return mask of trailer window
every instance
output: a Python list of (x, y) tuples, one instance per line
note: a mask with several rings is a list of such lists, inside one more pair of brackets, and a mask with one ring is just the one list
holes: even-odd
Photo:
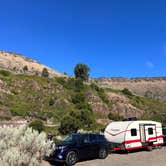
[(135, 129), (131, 129), (131, 136), (137, 136), (137, 130)]
[(148, 128), (148, 133), (149, 135), (153, 135), (153, 128)]

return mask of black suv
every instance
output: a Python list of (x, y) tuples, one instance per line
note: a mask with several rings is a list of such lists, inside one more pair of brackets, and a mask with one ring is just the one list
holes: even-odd
[(54, 145), (54, 149), (52, 153), (47, 158), (47, 160), (51, 161), (55, 161), (64, 162), (69, 166), (71, 166), (73, 165), (79, 160), (94, 158), (99, 158), (103, 159), (107, 157), (108, 155), (107, 142), (103, 135), (97, 134), (72, 134), (68, 136), (60, 143)]

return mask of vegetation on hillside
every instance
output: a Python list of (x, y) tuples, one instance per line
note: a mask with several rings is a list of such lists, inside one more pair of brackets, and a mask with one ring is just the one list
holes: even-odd
[(122, 95), (125, 95), (129, 100), (131, 104), (137, 108), (145, 111), (144, 115), (138, 118), (140, 119), (149, 120), (147, 119), (154, 120), (161, 122), (165, 125), (166, 125), (166, 103), (161, 102), (156, 100), (141, 96), (136, 95), (134, 94), (126, 88), (122, 90), (116, 90), (108, 88), (106, 90), (108, 93), (109, 91), (115, 93)]
[[(114, 104), (108, 97), (106, 93), (110, 92), (126, 96), (131, 104), (137, 108), (145, 111), (145, 114), (139, 118), (144, 119), (151, 119), (159, 121), (166, 123), (166, 119), (164, 114), (166, 111), (166, 104), (161, 102), (150, 99), (145, 97), (137, 96), (131, 92), (127, 89), (122, 90), (106, 89), (101, 88), (96, 84), (92, 83), (92, 84), (85, 83), (89, 76), (89, 68), (90, 67), (78, 64), (75, 68), (75, 78), (71, 77), (61, 77), (49, 78), (47, 71), (43, 69), (43, 76), (41, 77), (37, 75), (15, 75), (8, 71), (0, 70), (0, 79), (2, 83), (0, 85), (3, 90), (0, 96), (0, 110), (6, 110), (6, 112), (10, 112), (10, 114), (6, 114), (0, 115), (0, 119), (9, 119), (13, 116), (31, 117), (33, 119), (37, 119), (41, 120), (31, 123), (32, 127), (33, 127), (40, 131), (44, 130), (55, 133), (60, 132), (62, 134), (67, 134), (72, 132), (76, 132), (80, 129), (95, 131), (105, 126), (97, 124), (96, 119), (105, 118), (113, 120), (121, 120), (124, 118), (122, 116), (118, 115), (112, 111), (112, 105)], [(93, 111), (92, 105), (89, 104), (88, 95), (89, 92), (96, 96), (100, 99), (102, 103), (106, 105), (109, 110), (108, 115)], [(48, 127), (44, 127), (41, 121), (46, 122), (47, 120), (51, 121), (54, 125), (59, 125), (52, 128)], [(28, 69), (25, 67), (25, 72)], [(56, 132), (54, 130), (56, 127)]]

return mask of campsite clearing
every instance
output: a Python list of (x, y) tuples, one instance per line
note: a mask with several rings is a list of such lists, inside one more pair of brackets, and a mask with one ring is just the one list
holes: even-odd
[(166, 164), (166, 147), (162, 147), (162, 149), (155, 149), (151, 152), (145, 151), (131, 152), (127, 154), (116, 154), (118, 153), (111, 154), (104, 160), (99, 160), (99, 159), (82, 162), (81, 162), (75, 165), (78, 166), (134, 166), (145, 166), (143, 165), (150, 166), (165, 166)]

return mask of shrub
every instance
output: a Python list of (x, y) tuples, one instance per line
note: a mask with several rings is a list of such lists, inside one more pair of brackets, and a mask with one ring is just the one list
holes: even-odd
[(44, 130), (44, 126), (42, 121), (40, 120), (36, 120), (32, 121), (29, 125), (29, 127), (31, 127), (33, 129), (39, 131), (37, 132), (42, 132)]
[(83, 102), (84, 104), (85, 100), (85, 95), (82, 93), (76, 93), (72, 98), (72, 102), (75, 104), (82, 103)]
[(68, 134), (72, 133), (76, 133), (80, 127), (80, 125), (79, 120), (74, 117), (73, 117), (69, 115), (65, 115), (61, 121), (61, 124), (59, 129), (60, 133), (65, 135)]
[(84, 129), (89, 130), (94, 128), (95, 123), (95, 119), (92, 111), (88, 110), (82, 110), (81, 109), (80, 114), (78, 118), (80, 120), (81, 124), (81, 128)]
[(122, 91), (123, 94), (129, 96), (133, 96), (132, 92), (126, 88), (125, 87)]
[(85, 94), (81, 92), (79, 92), (75, 94), (72, 98), (73, 105), (74, 103), (77, 109), (87, 109), (91, 110), (91, 108), (89, 104), (87, 103), (89, 102), (86, 102)]
[(49, 73), (47, 69), (48, 68), (43, 68), (42, 72), (41, 76), (42, 74), (42, 77), (49, 77)]
[(49, 106), (51, 106), (55, 104), (55, 99), (54, 98), (50, 98), (49, 102)]
[(90, 85), (92, 89), (96, 91), (98, 95), (105, 104), (110, 105), (111, 105), (111, 103), (108, 98), (106, 94), (105, 93), (104, 89), (99, 87), (94, 83), (93, 83)]
[(8, 71), (4, 70), (0, 70), (0, 74), (6, 77), (10, 76), (12, 74)]
[(79, 129), (92, 130), (96, 124), (95, 121), (94, 116), (92, 111), (88, 110), (73, 110), (69, 112), (67, 116), (66, 114), (61, 121), (61, 124), (59, 130), (62, 134), (69, 134), (74, 132), (75, 134)]
[(51, 142), (46, 140), (46, 134), (42, 132), (42, 133), (39, 134), (38, 132), (26, 127), (27, 126), (23, 126), (19, 127), (0, 127), (0, 165), (3, 166), (40, 166), (42, 160), (45, 155), (50, 152), (50, 148)]
[(76, 91), (81, 91), (84, 87), (84, 85), (82, 79), (78, 78), (77, 79), (71, 78), (66, 79), (61, 77), (57, 78), (56, 77), (56, 81), (64, 87), (64, 88)]
[(28, 71), (28, 66), (24, 66), (23, 69), (24, 72)]
[(75, 89), (74, 90), (79, 92), (80, 91), (84, 89), (84, 85), (82, 79), (78, 78), (77, 79), (76, 78), (74, 82), (75, 86)]

